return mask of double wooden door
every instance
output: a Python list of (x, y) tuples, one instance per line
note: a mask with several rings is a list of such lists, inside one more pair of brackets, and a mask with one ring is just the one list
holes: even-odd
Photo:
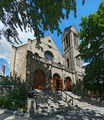
[(63, 79), (62, 81), (59, 77), (55, 76), (53, 78), (53, 90), (63, 90)]
[(45, 76), (44, 72), (40, 69), (37, 69), (34, 74), (34, 87), (38, 89), (44, 89), (45, 87)]

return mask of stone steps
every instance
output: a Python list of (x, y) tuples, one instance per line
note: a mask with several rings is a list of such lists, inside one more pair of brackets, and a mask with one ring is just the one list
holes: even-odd
[(34, 97), (35, 95), (34, 99), (35, 99), (37, 104), (36, 107), (37, 108), (36, 112), (42, 114), (48, 114), (56, 112), (62, 110), (66, 108), (70, 108), (70, 106), (67, 102), (63, 100), (61, 94), (59, 93), (56, 92), (58, 91), (41, 90), (36, 90), (35, 88), (34, 93)]

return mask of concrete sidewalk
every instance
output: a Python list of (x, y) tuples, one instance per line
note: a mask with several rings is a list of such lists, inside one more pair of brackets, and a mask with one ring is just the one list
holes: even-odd
[(104, 114), (97, 113), (96, 111), (87, 109), (86, 110), (84, 109), (77, 108), (75, 109), (74, 110), (61, 113), (60, 113), (56, 115), (54, 115), (43, 117), (40, 116), (39, 118), (39, 116), (35, 118), (35, 116), (31, 118), (25, 115), (26, 116), (21, 115), (23, 116), (18, 115), (8, 114), (4, 112), (6, 110), (0, 110), (0, 120), (104, 120)]
[(10, 112), (8, 113), (4, 112), (7, 110), (0, 109), (0, 120), (29, 120), (27, 119), (26, 119), (22, 116), (18, 115), (14, 115), (11, 111), (11, 114)]

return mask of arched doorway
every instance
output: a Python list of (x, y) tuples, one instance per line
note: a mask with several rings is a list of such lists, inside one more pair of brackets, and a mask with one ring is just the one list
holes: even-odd
[(63, 90), (63, 81), (61, 79), (60, 75), (57, 73), (56, 72), (53, 76), (53, 90)]
[(65, 84), (65, 89), (66, 91), (70, 91), (71, 89), (71, 79), (68, 75), (68, 77), (66, 77)]
[(45, 85), (45, 76), (44, 72), (40, 69), (37, 69), (34, 74), (34, 88), (39, 89), (44, 89)]

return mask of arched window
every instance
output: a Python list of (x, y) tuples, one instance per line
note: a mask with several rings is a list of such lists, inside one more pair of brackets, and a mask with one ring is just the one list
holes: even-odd
[(59, 65), (62, 65), (60, 64), (62, 63), (58, 62)]
[(35, 53), (34, 56), (35, 59), (39, 59), (39, 54), (37, 53)]
[(69, 59), (67, 57), (67, 66), (69, 69)]
[(49, 42), (51, 42), (50, 38), (48, 41)]
[(81, 79), (79, 77), (78, 82), (81, 82)]
[(51, 60), (53, 60), (54, 56), (53, 56), (52, 52), (48, 51), (46, 51), (44, 55), (46, 59)]
[(78, 58), (80, 57), (76, 58), (76, 65), (80, 67), (80, 58)]
[(78, 37), (75, 33), (74, 36), (74, 46), (78, 47)]

